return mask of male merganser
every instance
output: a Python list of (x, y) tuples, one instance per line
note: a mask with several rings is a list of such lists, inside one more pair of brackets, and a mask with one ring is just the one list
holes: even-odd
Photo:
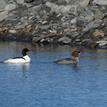
[(22, 55), (24, 56), (20, 57), (17, 57), (3, 61), (3, 63), (17, 64), (21, 64), (19, 63), (23, 64), (21, 63), (25, 64), (23, 63), (29, 63), (31, 60), (29, 56), (28, 57), (27, 52), (30, 50), (26, 48), (25, 47), (22, 51)]
[(76, 49), (76, 50), (73, 51), (71, 55), (71, 58), (66, 58), (56, 61), (55, 62), (55, 63), (62, 64), (77, 64), (79, 61), (80, 51)]

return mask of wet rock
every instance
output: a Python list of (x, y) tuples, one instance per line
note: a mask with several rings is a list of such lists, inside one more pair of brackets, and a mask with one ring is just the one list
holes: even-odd
[(32, 42), (35, 43), (39, 42), (42, 38), (40, 37), (33, 37), (33, 38)]
[(42, 34), (40, 35), (36, 33), (35, 34), (33, 38), (33, 43), (36, 42), (34, 43), (45, 41), (46, 37), (47, 38), (45, 34)]
[(107, 50), (107, 40), (103, 40), (95, 42), (97, 43), (99, 48), (101, 48), (105, 49), (106, 48)]
[(67, 13), (71, 13), (76, 14), (77, 13), (76, 10), (77, 6), (76, 5), (70, 6), (72, 5), (65, 5), (67, 6), (63, 5), (59, 6), (55, 4), (50, 2), (46, 2), (46, 6), (52, 9), (51, 10), (51, 11), (57, 13), (64, 13), (62, 14)]
[(82, 46), (90, 48), (97, 48), (98, 46), (98, 44), (96, 43), (97, 42), (90, 39), (84, 39), (81, 43)]
[(9, 33), (15, 34), (16, 32), (17, 34), (16, 30), (9, 30)]
[(70, 44), (71, 43), (71, 39), (68, 37), (65, 36), (61, 38), (57, 41), (60, 43), (66, 44)]

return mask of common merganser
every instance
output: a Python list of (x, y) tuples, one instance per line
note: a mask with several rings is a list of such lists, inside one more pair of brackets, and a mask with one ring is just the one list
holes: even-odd
[(79, 62), (80, 52), (80, 51), (76, 49), (76, 50), (73, 51), (71, 55), (71, 58), (66, 58), (59, 60), (55, 61), (55, 63), (62, 64), (77, 64)]
[(11, 59), (8, 59), (2, 62), (4, 63), (17, 64), (21, 64), (24, 63), (22, 64), (26, 63), (30, 63), (31, 59), (30, 58), (27, 54), (27, 52), (30, 50), (26, 48), (25, 47), (22, 51), (22, 55), (24, 56), (20, 57), (16, 57)]

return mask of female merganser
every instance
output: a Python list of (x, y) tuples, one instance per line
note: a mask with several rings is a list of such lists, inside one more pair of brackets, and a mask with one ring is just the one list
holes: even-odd
[(22, 53), (23, 57), (17, 57), (3, 61), (3, 63), (8, 63), (15, 64), (19, 64), (22, 63), (20, 64), (24, 63), (28, 63), (32, 60), (30, 58), (27, 54), (27, 52), (30, 50), (26, 48), (25, 47), (22, 51)]
[(56, 61), (55, 62), (55, 63), (62, 64), (77, 64), (79, 61), (80, 51), (76, 49), (76, 50), (73, 51), (71, 55), (71, 58), (66, 58)]

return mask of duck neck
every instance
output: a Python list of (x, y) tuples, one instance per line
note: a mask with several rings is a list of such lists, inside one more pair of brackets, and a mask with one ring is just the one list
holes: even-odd
[(22, 53), (23, 57), (27, 55), (28, 54), (24, 51), (22, 51)]
[(28, 62), (32, 61), (31, 60), (29, 56), (27, 55), (23, 56), (23, 58)]
[(71, 59), (77, 63), (79, 62), (79, 57), (75, 57), (73, 55)]

